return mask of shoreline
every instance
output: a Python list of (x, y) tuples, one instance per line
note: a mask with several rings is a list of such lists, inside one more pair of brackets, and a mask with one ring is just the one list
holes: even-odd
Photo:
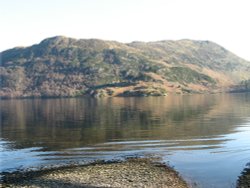
[(248, 90), (236, 90), (218, 91), (199, 92), (181, 93), (171, 93), (160, 95), (128, 95), (110, 96), (98, 96), (86, 95), (68, 96), (27, 96), (20, 96), (14, 97), (4, 96), (0, 96), (0, 100), (16, 100), (35, 99), (65, 99), (84, 98), (91, 98), (95, 99), (104, 98), (122, 98), (137, 97), (141, 98), (150, 97), (159, 97), (176, 96), (195, 95), (205, 95), (224, 94), (235, 94), (250, 93), (250, 92), (249, 88)]
[(22, 172), (5, 173), (0, 183), (0, 187), (56, 187), (65, 187), (69, 188), (84, 187), (129, 187), (155, 187), (178, 188), (186, 188), (189, 186), (174, 169), (162, 163), (154, 161), (153, 159), (147, 158), (133, 158), (123, 161), (106, 161), (108, 162), (99, 161), (85, 165), (66, 167), (62, 167), (54, 169), (49, 169), (36, 171)]

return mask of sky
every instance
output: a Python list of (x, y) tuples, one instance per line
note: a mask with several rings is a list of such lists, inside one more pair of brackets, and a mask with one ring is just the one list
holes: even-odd
[(105, 40), (114, 40), (122, 42), (143, 41), (174, 40), (184, 39), (205, 40), (209, 40), (217, 43), (234, 53), (243, 58), (250, 61), (250, 52), (249, 48), (250, 40), (250, 0), (0, 0), (0, 26), (1, 30), (0, 41), (0, 51), (19, 46), (27, 46), (38, 43), (42, 40), (49, 37), (60, 35), (75, 38), (97, 38)]

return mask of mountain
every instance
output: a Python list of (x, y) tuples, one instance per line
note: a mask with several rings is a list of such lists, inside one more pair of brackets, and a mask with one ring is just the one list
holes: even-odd
[(0, 97), (4, 98), (21, 97), (69, 97), (85, 95), (100, 96), (131, 96), (166, 95), (169, 93), (200, 93), (230, 91), (238, 90), (242, 91), (250, 89), (250, 62), (243, 60), (215, 43), (208, 41), (181, 40), (175, 41), (139, 42), (134, 42), (126, 44), (113, 41), (106, 41), (95, 39), (82, 39), (78, 40), (61, 36), (58, 36), (46, 39), (35, 45), (26, 48), (22, 47), (15, 48), (1, 52), (0, 75)]

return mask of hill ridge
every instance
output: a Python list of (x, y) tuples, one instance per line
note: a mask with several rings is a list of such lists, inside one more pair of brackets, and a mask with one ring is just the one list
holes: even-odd
[(153, 42), (140, 42), (122, 43), (115, 41), (107, 41), (99, 39), (76, 39), (63, 36), (54, 36), (43, 40), (39, 43), (25, 48), (14, 48), (1, 52), (2, 60), (0, 66), (1, 85), (0, 96), (4, 98), (21, 97), (71, 97), (84, 95), (103, 96), (157, 96), (166, 95), (170, 93), (202, 93), (228, 91), (242, 91), (249, 90), (250, 80), (250, 63), (230, 52), (223, 47), (211, 41), (207, 41), (184, 39), (175, 41), (173, 40), (165, 40)]

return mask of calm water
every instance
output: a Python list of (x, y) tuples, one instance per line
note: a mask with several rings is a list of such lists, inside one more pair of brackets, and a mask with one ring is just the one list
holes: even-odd
[(87, 98), (65, 99), (38, 99), (16, 100), (1, 100), (1, 106), (0, 167), (0, 171), (12, 171), (29, 167), (65, 165), (76, 162), (82, 164), (98, 159), (120, 159), (130, 156), (136, 156), (153, 155), (162, 157), (163, 162), (168, 163), (181, 173), (188, 182), (195, 182), (200, 187), (234, 187), (238, 177), (250, 161), (250, 93), (246, 94), (204, 95), (137, 98), (111, 98), (99, 99)]

